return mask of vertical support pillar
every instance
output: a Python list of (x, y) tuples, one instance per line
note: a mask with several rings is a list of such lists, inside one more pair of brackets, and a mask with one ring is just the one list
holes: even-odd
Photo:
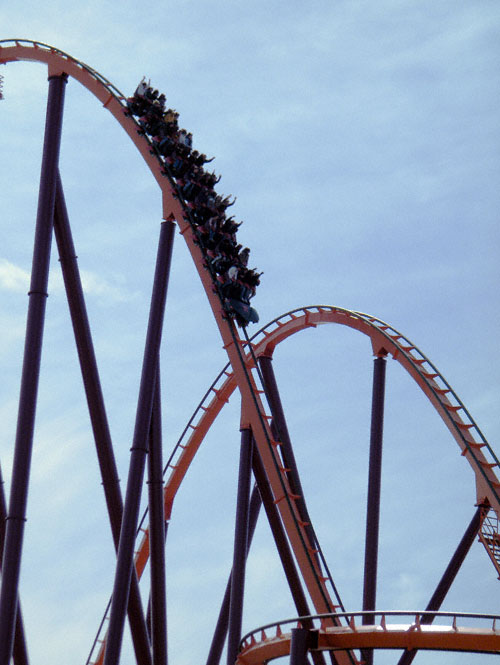
[(228, 665), (234, 665), (237, 655), (239, 642), (241, 637), (246, 560), (249, 523), (249, 503), (253, 449), (253, 438), (251, 428), (242, 428), (241, 440), (237, 499), (234, 542), (233, 565), (232, 569), (228, 637), (227, 660)]
[[(54, 216), (54, 228), (72, 323), (89, 411), (104, 492), (115, 549), (118, 549), (123, 508), (123, 504), (109, 427), (85, 302), (65, 200), (61, 178), (58, 172)], [(149, 665), (151, 661), (149, 641), (139, 589), (138, 581), (134, 570), (132, 580), (129, 602), (128, 614), (136, 659), (139, 665)]]
[[(21, 609), (18, 599), (18, 605), (16, 621), (13, 651), (13, 661), (14, 665), (28, 665), (28, 657)], [(2, 556), (5, 542), (5, 522), (7, 514), (7, 507), (5, 497), (3, 476), (0, 467), (0, 557)]]
[[(276, 546), (290, 590), (298, 615), (305, 617), (311, 614), (301, 581), (285, 531), (266, 475), (264, 467), (256, 446), (253, 457), (253, 471)], [(315, 665), (325, 665), (325, 660), (322, 652), (313, 652), (312, 656)], [(311, 621), (303, 622), (305, 628), (309, 629), (313, 627)]]
[[(376, 606), (377, 573), (381, 482), (383, 429), (385, 386), (386, 360), (385, 356), (379, 356), (374, 359), (370, 446), (366, 528), (363, 602), (363, 611), (374, 610)], [(367, 665), (371, 665), (373, 661), (373, 650), (365, 649), (362, 653)], [(362, 623), (366, 625), (373, 621), (371, 615), (364, 615)]]
[(112, 443), (97, 364), (77, 261), (76, 251), (74, 246), (61, 178), (58, 173), (54, 220), (54, 229), (69, 308), (86, 396), (101, 474), (102, 482), (113, 536), (116, 546), (118, 545), (123, 505), (119, 485), (119, 478), (113, 451)]
[(262, 501), (282, 564), (293, 599), (299, 616), (308, 616), (310, 612), (306, 598), (287, 538), (267, 479), (264, 468), (257, 449), (255, 449), (253, 459), (253, 469), (255, 478), (261, 495)]
[(20, 606), (18, 600), (18, 607), (15, 630), (13, 653), (13, 665), (29, 665), (29, 661), (24, 629), (24, 625)]
[(103, 665), (117, 665), (119, 662), (125, 618), (133, 569), (133, 556), (145, 462), (148, 451), (148, 440), (159, 353), (172, 251), (175, 223), (169, 220), (162, 222), (157, 257), (153, 290), (143, 363), (127, 486), (118, 553), (111, 608), (108, 636)]
[[(439, 610), (457, 574), (479, 531), (481, 524), (481, 506), (479, 506), (467, 528), (429, 602), (425, 611), (431, 612)], [(411, 665), (418, 650), (412, 650), (410, 651), (405, 651), (398, 662), (398, 665)], [(420, 624), (431, 624), (435, 617), (432, 615), (423, 615), (420, 620)]]
[(161, 431), (161, 393), (159, 363), (158, 359), (158, 366), (150, 429), (150, 440), (148, 460), (148, 470), (150, 533), (151, 603), (151, 625), (153, 665), (167, 665), (167, 624), (166, 601), (165, 550), (165, 525), (163, 491), (162, 436)]
[(290, 654), (290, 665), (307, 665), (308, 640), (309, 632), (306, 628), (293, 628), (291, 631)]
[(272, 358), (267, 356), (260, 356), (258, 360), (262, 375), (263, 381), (263, 385), (273, 418), (273, 424), (276, 429), (280, 440), (282, 444), (281, 449), (282, 456), (285, 467), (290, 470), (287, 473), (290, 486), (292, 492), (299, 497), (296, 502), (297, 507), (302, 520), (306, 524), (305, 529), (311, 548), (316, 549), (316, 542), (314, 533), (309, 516), (295, 458), (280, 396), (272, 364)]
[[(229, 577), (218, 618), (207, 660), (205, 665), (218, 665), (220, 661), (221, 656), (228, 629), (230, 602), (232, 578), (232, 572)], [(247, 550), (246, 554), (248, 555), (255, 530), (262, 502), (257, 485), (255, 485), (250, 499), (249, 517), (249, 521), (247, 543)]]
[(57, 173), (61, 137), (65, 87), (67, 75), (49, 76), (49, 87), (39, 194), (26, 332), (12, 479), (3, 562), (3, 572), (0, 596), (0, 665), (9, 665), (12, 652), (15, 628), (19, 580), (30, 471), (44, 323), (46, 305)]

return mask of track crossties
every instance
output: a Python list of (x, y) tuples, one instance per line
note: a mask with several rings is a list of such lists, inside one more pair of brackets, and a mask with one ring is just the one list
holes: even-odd
[[(341, 308), (320, 305), (298, 309), (278, 317), (249, 339), (240, 337), (240, 329), (259, 319), (250, 304), (261, 275), (249, 267), (249, 249), (238, 244), (236, 235), (239, 225), (227, 211), (235, 201), (216, 192), (219, 177), (205, 167), (212, 161), (193, 148), (191, 134), (179, 126), (177, 111), (166, 108), (166, 99), (143, 80), (129, 99), (105, 78), (89, 66), (46, 44), (25, 40), (2, 40), (0, 44), (0, 64), (16, 61), (35, 61), (47, 64), (49, 77), (71, 77), (86, 87), (117, 120), (137, 148), (161, 190), (163, 219), (176, 222), (189, 250), (214, 315), (229, 362), (208, 390), (187, 426), (166, 467), (164, 499), (165, 514), (169, 519), (176, 492), (206, 433), (234, 390), (238, 387), (242, 398), (241, 422), (252, 431), (277, 513), (315, 611), (329, 617), (321, 625), (319, 648), (337, 650), (336, 660), (341, 665), (354, 662), (351, 650), (360, 647), (435, 648), (458, 648), (459, 637), (465, 643), (475, 632), (457, 626), (457, 615), (449, 628), (433, 631), (418, 624), (418, 616), (408, 625), (390, 628), (385, 618), (371, 628), (356, 625), (352, 617), (336, 610), (342, 607), (318, 544), (313, 546), (297, 503), (301, 498), (293, 489), (278, 438), (271, 429), (272, 411), (261, 397), (263, 383), (257, 360), (262, 356), (270, 359), (276, 346), (296, 332), (325, 323), (335, 323), (352, 328), (368, 336), (375, 356), (391, 356), (405, 368), (428, 398), (450, 431), (475, 475), (477, 502), (483, 512), (480, 539), (500, 574), (500, 544), (498, 520), (500, 515), (499, 461), (463, 404), (436, 368), (412, 342), (390, 325), (373, 316)], [(253, 651), (256, 664), (272, 658), (267, 637), (254, 637), (245, 645), (241, 662), (249, 663)], [(141, 526), (138, 531), (145, 536), (136, 553), (135, 566), (139, 578), (149, 558), (149, 531)], [(100, 663), (106, 641), (102, 627), (88, 662)], [(279, 625), (273, 644), (286, 652), (287, 642)], [(498, 635), (494, 625), (482, 631), (498, 650)]]

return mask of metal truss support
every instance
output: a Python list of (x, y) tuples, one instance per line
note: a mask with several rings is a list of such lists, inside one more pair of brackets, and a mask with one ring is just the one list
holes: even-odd
[(162, 223), (161, 227), (148, 325), (136, 416), (124, 509), (113, 591), (107, 644), (104, 659), (104, 665), (115, 665), (119, 663), (125, 616), (128, 602), (130, 583), (133, 571), (133, 557), (143, 477), (148, 447), (148, 441), (157, 369), (171, 260), (175, 223), (169, 220)]
[(298, 616), (306, 616), (310, 615), (309, 608), (300, 579), (286, 535), (268, 482), (262, 462), (256, 448), (253, 458), (253, 468), (255, 477), (270, 526), (288, 583), (297, 610)]
[[(298, 496), (296, 503), (300, 516), (305, 525), (304, 529), (312, 549), (316, 549), (316, 538), (305, 500), (297, 465), (280, 396), (272, 362), (272, 356), (259, 356), (258, 361), (261, 372), (264, 390), (273, 418), (271, 426), (281, 444), (281, 453), (291, 491)], [(324, 654), (317, 652), (313, 654), (314, 663), (324, 663)], [(319, 567), (320, 565), (318, 555), (314, 554)], [(331, 657), (332, 663), (336, 662), (332, 653)]]
[(227, 661), (228, 665), (235, 665), (241, 634), (247, 551), (249, 524), (250, 487), (251, 483), (253, 448), (253, 436), (250, 428), (244, 428), (241, 432), (241, 439), (237, 497), (233, 559), (231, 578), (230, 604), (228, 634)]
[(308, 665), (308, 660), (307, 656), (310, 646), (312, 632), (316, 635), (316, 642), (317, 640), (317, 635), (316, 631), (312, 631), (298, 627), (291, 629), (290, 656), (290, 665)]
[[(255, 447), (253, 458), (253, 471), (276, 546), (298, 615), (299, 616), (310, 616), (310, 612), (308, 604), (283, 524), (282, 522), (269, 485), (263, 464)], [(313, 652), (313, 658), (315, 665), (325, 665), (324, 655), (320, 652)], [(304, 622), (306, 628), (312, 628), (312, 622)]]
[[(228, 629), (231, 591), (232, 577), (232, 572), (229, 577), (222, 603), (207, 660), (205, 665), (218, 665), (220, 660)], [(255, 530), (262, 502), (258, 488), (255, 484), (250, 499), (248, 527), (247, 546), (246, 555), (248, 555)]]
[[(365, 550), (363, 603), (363, 611), (374, 610), (376, 606), (377, 572), (381, 483), (383, 430), (385, 391), (386, 357), (379, 356), (374, 359), (370, 444), (369, 469), (367, 507)], [(373, 665), (373, 650), (366, 649), (361, 652), (367, 665)], [(366, 625), (370, 624), (374, 621), (371, 615), (364, 615), (362, 623)]]
[(3, 572), (0, 596), (0, 665), (9, 665), (13, 647), (17, 611), (18, 591), (27, 503), (35, 418), (47, 293), (57, 172), (61, 138), (65, 88), (67, 81), (67, 75), (49, 76), (49, 86), (37, 216), (35, 235), (23, 364), (11, 487), (3, 561)]
[[(93, 433), (113, 539), (116, 551), (118, 548), (123, 508), (123, 504), (109, 427), (99, 375), (77, 260), (60, 174), (58, 172), (54, 216), (54, 229), (71, 318)], [(139, 589), (138, 581), (134, 570), (129, 600), (128, 615), (136, 658), (138, 665), (150, 665), (151, 659), (149, 641)]]
[[(481, 524), (481, 512), (482, 506), (479, 506), (476, 511), (464, 534), (451, 559), (426, 608), (427, 612), (439, 611), (439, 610), (455, 578), (479, 531)], [(404, 652), (398, 662), (398, 665), (410, 665), (415, 657), (417, 650), (413, 650)], [(423, 615), (420, 619), (420, 624), (431, 624), (435, 617), (431, 614), (429, 615)]]
[(159, 363), (159, 359), (153, 405), (151, 417), (148, 462), (149, 507), (150, 521), (150, 551), (151, 573), (151, 626), (153, 665), (167, 665), (167, 620), (166, 597), (165, 552), (165, 523), (163, 493), (163, 473), (161, 419), (161, 393)]
[(302, 520), (305, 524), (305, 529), (312, 549), (316, 549), (316, 540), (307, 508), (295, 458), (275, 375), (272, 363), (272, 358), (268, 356), (260, 356), (258, 360), (263, 380), (263, 385), (273, 418), (273, 425), (282, 444), (281, 450), (284, 466), (288, 469), (287, 475), (292, 492), (299, 497), (296, 502), (297, 507)]
[[(14, 665), (28, 665), (29, 662), (24, 630), (21, 608), (18, 599), (18, 604), (15, 631), (13, 650), (13, 661)], [(5, 522), (7, 514), (7, 507), (5, 497), (3, 476), (0, 467), (0, 557), (2, 556), (5, 542)]]

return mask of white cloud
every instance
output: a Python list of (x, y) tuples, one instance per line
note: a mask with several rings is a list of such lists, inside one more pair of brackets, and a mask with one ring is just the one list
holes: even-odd
[[(112, 281), (92, 271), (82, 269), (81, 274), (82, 287), (85, 294), (96, 297), (101, 301), (119, 303), (128, 301), (136, 297), (137, 293), (128, 291), (123, 279), (115, 276)], [(27, 270), (6, 259), (0, 259), (0, 290), (18, 293), (25, 293), (29, 290), (30, 274)], [(61, 273), (53, 271), (50, 275), (50, 292), (60, 293), (63, 289), (64, 285)]]
[(25, 292), (29, 289), (30, 277), (30, 273), (24, 269), (5, 259), (0, 259), (0, 289), (2, 290), (14, 292)]
[[(114, 284), (94, 272), (82, 270), (81, 275), (83, 289), (86, 294), (98, 296), (100, 299), (116, 303), (128, 301), (135, 296), (125, 289), (127, 288), (123, 281), (116, 278)], [(119, 280), (122, 283), (118, 284)]]

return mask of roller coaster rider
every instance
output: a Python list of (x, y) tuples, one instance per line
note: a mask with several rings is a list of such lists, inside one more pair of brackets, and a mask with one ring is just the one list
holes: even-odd
[(133, 96), (127, 100), (128, 112), (137, 117), (141, 133), (149, 137), (155, 151), (165, 164), (165, 174), (175, 178), (179, 193), (190, 210), (190, 221), (195, 233), (195, 241), (203, 251), (207, 266), (211, 270), (215, 286), (220, 295), (227, 314), (243, 327), (250, 322), (258, 322), (258, 314), (250, 305), (250, 298), (254, 296), (261, 274), (247, 268), (250, 249), (237, 245), (236, 232), (241, 223), (236, 223), (233, 217), (226, 218), (226, 210), (234, 204), (237, 199), (217, 194), (215, 187), (221, 177), (205, 171), (202, 166), (214, 160), (192, 148), (192, 134), (178, 126), (178, 112), (172, 109), (165, 110), (166, 98), (155, 89), (143, 77)]

